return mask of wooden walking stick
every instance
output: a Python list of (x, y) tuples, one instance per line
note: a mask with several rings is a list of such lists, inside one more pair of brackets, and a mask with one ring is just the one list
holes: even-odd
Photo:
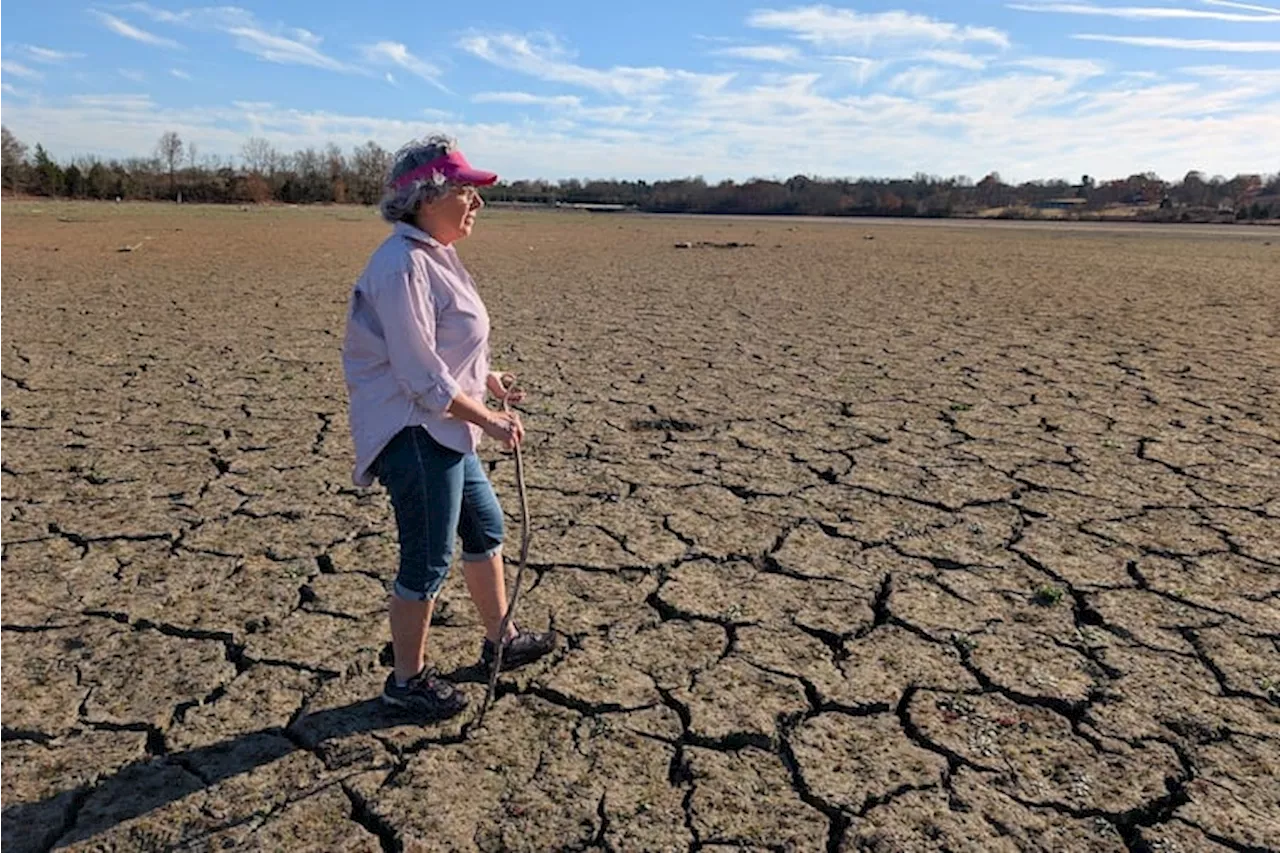
[[(485, 698), (473, 724), (477, 728), (482, 726), (485, 715), (494, 698), (498, 677), (501, 671), (507, 632), (513, 620), (522, 587), (522, 577), (527, 561), (530, 538), (530, 529), (528, 503), (520, 443), (514, 446), (517, 484), (521, 511), (521, 543), (519, 561), (513, 591), (499, 629), (492, 669), (489, 675)], [(515, 377), (511, 376), (510, 383), (503, 383), (502, 410), (508, 415), (512, 414), (509, 401), (511, 394), (515, 387)]]

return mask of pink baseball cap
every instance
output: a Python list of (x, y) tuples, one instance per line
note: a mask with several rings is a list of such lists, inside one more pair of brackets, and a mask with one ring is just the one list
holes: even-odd
[(428, 178), (435, 173), (439, 173), (447, 180), (453, 183), (487, 186), (498, 181), (498, 174), (473, 168), (460, 151), (455, 151), (434, 159), (400, 176), (393, 181), (393, 185), (398, 188), (405, 186), (415, 181)]

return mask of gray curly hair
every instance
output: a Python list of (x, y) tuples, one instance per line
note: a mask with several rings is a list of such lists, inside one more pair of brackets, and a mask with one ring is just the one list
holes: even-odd
[(404, 222), (413, 224), (420, 206), (442, 197), (450, 190), (450, 184), (439, 172), (397, 188), (395, 181), (401, 176), (437, 158), (451, 153), (459, 147), (455, 139), (446, 135), (436, 134), (421, 140), (414, 140), (401, 147), (396, 153), (384, 182), (384, 193), (379, 206), (382, 218), (389, 223)]

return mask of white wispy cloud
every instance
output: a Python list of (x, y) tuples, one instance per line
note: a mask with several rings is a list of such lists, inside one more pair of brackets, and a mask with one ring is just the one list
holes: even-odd
[(828, 55), (819, 57), (824, 61), (847, 67), (852, 70), (852, 76), (859, 86), (864, 85), (878, 74), (885, 66), (886, 62), (866, 57), (847, 55)]
[(85, 54), (77, 52), (70, 52), (57, 50), (34, 45), (24, 45), (22, 49), (25, 55), (33, 61), (48, 64), (57, 64), (71, 60), (83, 58)]
[(983, 70), (987, 64), (987, 58), (957, 51), (937, 50), (930, 50), (919, 53), (918, 57), (940, 65), (946, 65), (971, 70)]
[(580, 97), (569, 95), (540, 95), (517, 91), (505, 92), (483, 92), (473, 95), (471, 99), (473, 103), (490, 103), (520, 105), (534, 105), (560, 107), (580, 107), (582, 102)]
[(187, 72), (183, 70), (175, 68), (169, 69), (169, 74), (175, 78), (188, 81), (192, 80), (192, 76)]
[(1237, 2), (1233, 0), (1202, 0), (1205, 4), (1210, 5), (1227, 8), (1234, 8), (1251, 11), (1266, 13), (1276, 13), (1280, 14), (1280, 8), (1272, 6), (1263, 6), (1254, 4)]
[(209, 29), (226, 30), (231, 28), (244, 26), (253, 27), (257, 26), (257, 21), (253, 13), (246, 9), (234, 6), (193, 7), (177, 11), (155, 7), (145, 2), (132, 2), (118, 8), (140, 13), (157, 22), (199, 29)]
[(439, 79), (441, 71), (437, 66), (416, 56), (408, 50), (407, 46), (401, 43), (389, 41), (382, 41), (375, 44), (362, 46), (361, 51), (365, 61), (379, 65), (393, 65), (403, 69), (443, 89)]
[(1280, 41), (1241, 41), (1144, 36), (1120, 36), (1096, 34), (1073, 34), (1073, 39), (1121, 44), (1134, 46), (1183, 50), (1240, 53), (1263, 53), (1280, 52)]
[(904, 91), (918, 96), (934, 89), (946, 78), (946, 73), (941, 68), (917, 66), (908, 69), (893, 76), (887, 83), (887, 88), (892, 91)]
[(250, 10), (234, 6), (194, 7), (176, 11), (156, 7), (144, 2), (134, 2), (122, 7), (147, 16), (156, 22), (199, 30), (219, 32), (231, 37), (235, 48), (270, 63), (312, 67), (344, 73), (360, 73), (362, 69), (327, 54), (321, 48), (323, 38), (304, 28), (266, 25), (259, 21)]
[(610, 137), (621, 144), (622, 138), (634, 132), (631, 128), (644, 126), (653, 119), (654, 113), (649, 107), (614, 104), (603, 106), (589, 106), (578, 95), (558, 94), (543, 95), (519, 91), (479, 92), (470, 98), (473, 103), (502, 105), (516, 107), (540, 107), (540, 120), (548, 130), (563, 132), (576, 131), (596, 139)]
[(591, 68), (572, 62), (567, 51), (553, 37), (546, 35), (520, 35), (512, 33), (499, 33), (492, 35), (473, 34), (465, 37), (458, 43), (461, 49), (504, 69), (516, 71), (544, 80), (565, 83), (616, 95), (631, 96), (653, 92), (668, 84), (679, 81), (695, 86), (715, 86), (727, 81), (733, 75), (715, 75), (673, 70), (662, 67), (637, 67), (617, 66), (606, 69)]
[(752, 13), (746, 22), (754, 28), (786, 31), (798, 38), (818, 45), (857, 44), (868, 46), (882, 42), (957, 43), (973, 42), (989, 44), (1003, 48), (1011, 45), (1007, 34), (997, 29), (956, 24), (905, 11), (866, 13), (820, 5), (816, 5), (786, 10), (762, 10)]
[(70, 98), (71, 102), (81, 107), (109, 110), (118, 110), (124, 112), (134, 112), (154, 110), (158, 107), (148, 94), (95, 94), (93, 95), (75, 95)]
[(1011, 61), (1007, 64), (1011, 66), (1032, 69), (1067, 78), (1082, 80), (1103, 75), (1107, 70), (1105, 65), (1095, 60), (1085, 59), (1042, 57), (1030, 57)]
[(1280, 14), (1245, 14), (1178, 7), (1132, 6), (1101, 6), (1084, 3), (1066, 3), (1048, 2), (1035, 4), (1019, 3), (1006, 4), (1008, 8), (1019, 11), (1113, 17), (1131, 20), (1150, 20), (1191, 19), (1233, 22), (1280, 22)]
[(28, 79), (41, 79), (43, 74), (16, 61), (10, 60), (0, 61), (0, 70), (7, 74)]
[(356, 69), (349, 65), (325, 54), (319, 48), (321, 39), (308, 31), (297, 29), (292, 31), (292, 37), (269, 32), (261, 28), (248, 26), (237, 26), (226, 29), (227, 33), (235, 38), (235, 47), (268, 62), (306, 66), (341, 72), (349, 72)]
[(634, 91), (654, 88), (666, 80), (666, 70), (661, 68), (627, 70), (623, 74), (611, 75), (605, 71), (583, 67), (570, 62), (564, 58), (565, 52), (552, 36), (524, 36), (508, 33), (500, 33), (492, 36), (476, 34), (463, 37), (457, 44), (462, 50), (502, 68), (520, 72), (541, 79), (574, 84), (606, 92)]
[(984, 123), (1005, 125), (1006, 117), (993, 115), (993, 109), (997, 104), (1010, 118), (1021, 117), (1023, 121), (1029, 121), (1078, 104), (1086, 95), (1078, 89), (1079, 80), (1061, 75), (1016, 72), (966, 82), (948, 89), (929, 92), (926, 97), (932, 101), (951, 104), (968, 119), (981, 116)]
[(123, 37), (149, 45), (171, 49), (182, 49), (182, 45), (172, 39), (160, 36), (135, 26), (109, 13), (94, 9), (90, 11), (107, 29)]
[(116, 69), (121, 76), (130, 81), (140, 83), (144, 82), (146, 78), (144, 72), (134, 69)]
[[(1110, 120), (1120, 116), (1132, 102), (1141, 103), (1144, 115), (1154, 121), (1163, 119), (1207, 126), (1218, 126), (1244, 120), (1243, 114), (1261, 100), (1274, 100), (1280, 90), (1280, 75), (1262, 75), (1255, 79), (1230, 81), (1225, 85), (1204, 85), (1198, 81), (1157, 83), (1135, 87), (1119, 87), (1093, 94), (1083, 106), (1082, 113), (1086, 113), (1091, 121), (1098, 115)], [(1200, 140), (1207, 145), (1209, 140)]]
[(799, 52), (794, 47), (777, 45), (757, 45), (753, 46), (739, 46), (722, 48), (714, 51), (715, 55), (756, 61), (785, 63), (795, 61), (799, 56)]
[[(1179, 68), (1180, 72), (1198, 77), (1209, 78), (1225, 82), (1239, 82), (1243, 76), (1240, 69), (1224, 65), (1213, 65), (1211, 66), (1190, 66)], [(1280, 68), (1266, 70), (1252, 69), (1247, 72), (1247, 78), (1250, 84), (1266, 83), (1275, 88), (1280, 88)]]
[(26, 91), (17, 88), (6, 82), (0, 83), (0, 90), (15, 97), (26, 97)]

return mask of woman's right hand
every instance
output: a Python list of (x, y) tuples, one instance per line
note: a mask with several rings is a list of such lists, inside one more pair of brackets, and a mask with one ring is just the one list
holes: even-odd
[(496, 413), (490, 417), (483, 429), (486, 435), (501, 443), (508, 450), (512, 450), (523, 441), (524, 433), (524, 427), (517, 413)]

